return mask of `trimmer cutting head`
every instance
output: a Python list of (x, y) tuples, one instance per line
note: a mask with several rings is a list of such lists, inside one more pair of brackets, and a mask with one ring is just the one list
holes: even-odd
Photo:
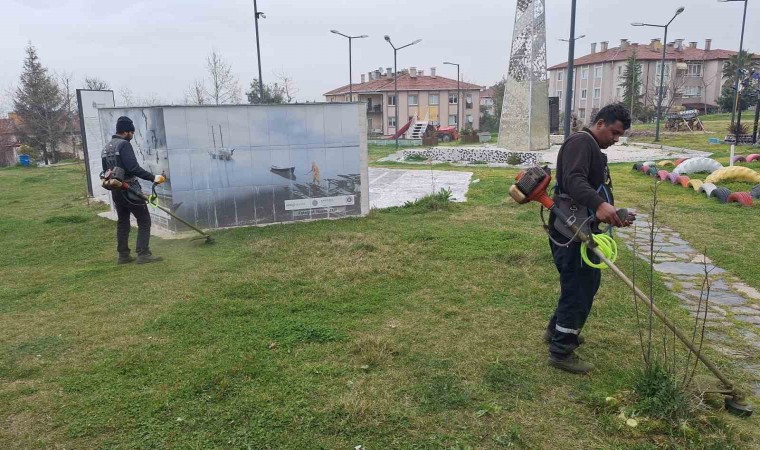
[(725, 397), (724, 403), (727, 411), (732, 414), (742, 417), (750, 417), (753, 413), (753, 409), (751, 405), (747, 403), (741, 398), (735, 395)]

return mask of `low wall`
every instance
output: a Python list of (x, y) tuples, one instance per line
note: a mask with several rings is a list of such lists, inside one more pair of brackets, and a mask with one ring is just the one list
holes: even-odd
[(428, 159), (436, 161), (459, 162), (477, 162), (494, 163), (516, 165), (538, 165), (541, 161), (542, 152), (530, 152), (508, 151), (503, 149), (492, 147), (456, 147), (452, 148), (442, 147), (437, 147), (418, 150), (403, 150), (402, 155), (404, 159), (412, 155), (421, 155)]

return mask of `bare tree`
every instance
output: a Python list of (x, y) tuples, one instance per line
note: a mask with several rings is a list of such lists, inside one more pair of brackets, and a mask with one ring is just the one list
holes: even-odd
[(290, 77), (282, 68), (279, 73), (275, 73), (275, 75), (279, 81), (279, 88), (282, 95), (286, 103), (290, 103), (295, 100), (295, 96), (299, 91), (294, 82), (292, 77)]
[(119, 89), (118, 93), (120, 98), (120, 106), (133, 106), (136, 102), (134, 94), (129, 87), (124, 87)]
[[(667, 114), (671, 109), (675, 103), (676, 100), (682, 98), (683, 89), (685, 82), (685, 77), (676, 71), (675, 75), (668, 76), (664, 81), (664, 91), (662, 109), (663, 114)], [(647, 103), (651, 108), (656, 109), (657, 107), (658, 95), (659, 75), (649, 82), (649, 90), (655, 94), (651, 96), (647, 96)]]
[(185, 94), (184, 102), (188, 104), (199, 105), (203, 105), (207, 103), (207, 94), (205, 86), (203, 80), (198, 79), (192, 82)]
[(214, 48), (208, 56), (206, 63), (209, 75), (210, 87), (208, 93), (211, 101), (216, 104), (237, 103), (241, 103), (241, 91), (239, 85), (238, 79), (233, 75), (231, 67)]
[(103, 80), (96, 77), (85, 77), (85, 88), (91, 90), (109, 90), (110, 88), (107, 82)]
[(76, 90), (74, 87), (74, 76), (72, 72), (64, 71), (57, 75), (58, 81), (63, 99), (62, 109), (65, 115), (62, 127), (62, 132), (64, 136), (68, 136), (70, 140), (71, 149), (74, 155), (78, 157), (77, 148), (78, 145), (77, 138), (79, 132), (77, 120), (78, 112), (76, 102)]
[(140, 99), (139, 103), (143, 106), (157, 106), (162, 105), (167, 103), (155, 92), (151, 92), (145, 98)]

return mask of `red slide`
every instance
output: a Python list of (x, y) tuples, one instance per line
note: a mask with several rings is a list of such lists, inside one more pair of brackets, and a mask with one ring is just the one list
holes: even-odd
[(387, 139), (394, 140), (402, 136), (410, 127), (414, 120), (414, 118), (412, 118), (408, 123), (401, 128), (399, 130), (397, 133)]

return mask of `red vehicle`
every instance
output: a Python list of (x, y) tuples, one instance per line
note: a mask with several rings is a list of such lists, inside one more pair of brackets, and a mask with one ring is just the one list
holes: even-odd
[(459, 140), (459, 134), (455, 126), (440, 126), (437, 131), (437, 136), (439, 140), (445, 142), (449, 142), (453, 140)]

